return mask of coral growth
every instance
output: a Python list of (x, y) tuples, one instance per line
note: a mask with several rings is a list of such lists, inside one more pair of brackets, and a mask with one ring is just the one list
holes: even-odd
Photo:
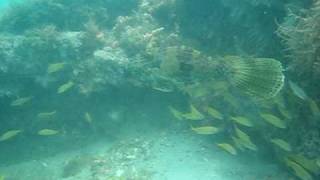
[(289, 8), (287, 19), (279, 27), (278, 33), (283, 40), (286, 46), (290, 62), (289, 63), (289, 69), (292, 73), (292, 76), (297, 79), (305, 81), (304, 87), (313, 88), (309, 91), (316, 91), (314, 90), (320, 86), (313, 87), (305, 83), (313, 81), (318, 81), (320, 76), (320, 38), (319, 40), (320, 32), (320, 10), (319, 12), (320, 5), (320, 1), (315, 1), (311, 8), (308, 10), (295, 12)]
[[(247, 96), (243, 96), (241, 92), (254, 96), (272, 98), (282, 89), (284, 81), (281, 63), (275, 59), (283, 59), (282, 45), (279, 39), (283, 38), (289, 53), (289, 79), (297, 78), (297, 84), (309, 88), (307, 94), (314, 99), (315, 105), (319, 104), (319, 83), (313, 83), (320, 78), (320, 13), (320, 1), (315, 2), (312, 8), (302, 14), (290, 12), (285, 20), (287, 1), (269, 0), (208, 0), (198, 1), (176, 0), (98, 0), (94, 1), (80, 0), (27, 0), (26, 3), (14, 4), (0, 16), (0, 76), (1, 80), (0, 95), (5, 110), (9, 109), (8, 113), (1, 113), (3, 127), (20, 125), (29, 133), (45, 125), (59, 127), (65, 135), (84, 136), (91, 133), (112, 134), (125, 125), (130, 108), (146, 96), (145, 92), (169, 95), (176, 93), (181, 95), (207, 115), (207, 110), (211, 105), (221, 110), (220, 116), (229, 120), (211, 123), (226, 128), (221, 132), (230, 138), (236, 126), (230, 117), (245, 116), (254, 120), (260, 112), (271, 114), (285, 120), (288, 128), (279, 130), (259, 120), (247, 133), (253, 136), (253, 141), (263, 137), (266, 143), (273, 147), (268, 140), (277, 136), (288, 140), (293, 147), (293, 153), (300, 153), (314, 159), (318, 153), (319, 127), (311, 123), (315, 117), (305, 103), (300, 103), (288, 89), (284, 89), (281, 94), (268, 102), (251, 102)], [(134, 177), (142, 179), (150, 179), (152, 173), (147, 170), (138, 170), (130, 165), (135, 161), (147, 160), (149, 156), (148, 148), (152, 145), (140, 139), (130, 139), (119, 143), (105, 155), (92, 161), (76, 159), (69, 161), (65, 167), (64, 177), (73, 176), (84, 167), (83, 164), (89, 164), (94, 179), (125, 179)], [(5, 96), (34, 96), (31, 110), (25, 107), (28, 112), (24, 114), (15, 113), (16, 108), (8, 107)], [(37, 121), (33, 115), (40, 112), (57, 112), (56, 121)], [(73, 88), (62, 92), (58, 90), (65, 82), (70, 82)], [(135, 90), (139, 91), (139, 99), (128, 100)], [(89, 114), (88, 106), (93, 115), (91, 120), (84, 121), (84, 114)], [(121, 102), (125, 110), (117, 110), (113, 102)], [(202, 116), (207, 118), (202, 125), (208, 122), (215, 121), (215, 117)], [(48, 67), (59, 64), (60, 68), (48, 72)], [(279, 27), (277, 23), (281, 23), (278, 33), (279, 37), (273, 32)], [(153, 104), (163, 103), (154, 99)], [(93, 113), (102, 112), (99, 116)], [(301, 132), (295, 132), (301, 127)]]
[[(320, 80), (320, 38), (320, 1), (314, 1), (311, 3), (307, 1), (303, 7), (305, 9), (300, 9), (288, 4), (288, 14), (284, 22), (279, 25), (278, 34), (283, 40), (283, 42), (286, 47), (288, 70), (289, 79), (294, 79), (298, 83), (308, 96), (307, 102), (302, 103), (290, 94), (289, 90), (285, 92), (288, 94), (285, 97), (287, 103), (286, 106), (292, 116), (290, 127), (291, 130), (286, 134), (292, 135), (291, 139), (296, 148), (297, 152), (302, 154), (307, 157), (313, 159), (319, 157), (319, 130), (320, 128), (317, 122), (320, 117), (314, 111), (312, 106), (318, 106), (320, 94), (319, 93), (319, 83), (313, 83)], [(298, 133), (296, 129), (300, 129)]]
[(315, 159), (319, 157), (320, 151), (318, 147), (320, 146), (320, 134), (318, 130), (316, 130), (320, 128), (319, 127), (317, 128), (312, 128), (312, 130), (309, 129), (311, 128), (304, 128), (302, 132), (300, 133), (299, 134), (300, 140), (300, 144), (298, 147), (298, 151), (302, 154), (309, 158)]

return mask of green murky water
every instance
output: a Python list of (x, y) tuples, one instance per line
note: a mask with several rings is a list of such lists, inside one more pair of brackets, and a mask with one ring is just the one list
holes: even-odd
[(197, 180), (229, 180), (270, 179), (279, 180), (296, 179), (309, 180), (319, 178), (320, 170), (320, 98), (319, 89), (320, 57), (319, 53), (320, 3), (316, 1), (240, 0), (205, 0), (201, 1), (169, 0), (26, 0), (22, 1), (0, 1), (0, 180), (48, 180), (73, 179), (96, 180), (132, 179), (137, 180), (174, 180), (178, 179)]

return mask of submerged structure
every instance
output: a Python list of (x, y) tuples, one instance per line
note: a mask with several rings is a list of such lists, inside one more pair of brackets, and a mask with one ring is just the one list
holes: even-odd
[[(138, 159), (149, 158), (151, 145), (140, 139), (120, 141), (123, 132), (131, 132), (131, 126), (148, 130), (146, 117), (181, 120), (181, 126), (173, 131), (182, 133), (186, 130), (190, 133), (216, 137), (209, 143), (234, 156), (244, 156), (246, 152), (263, 153), (273, 157), (273, 161), (290, 177), (302, 179), (318, 179), (320, 172), (320, 133), (319, 86), (317, 82), (319, 67), (318, 34), (319, 28), (319, 2), (297, 1), (280, 2), (276, 0), (221, 0), (215, 1), (205, 0), (200, 2), (181, 0), (97, 0), (90, 2), (83, 0), (27, 0), (13, 3), (2, 11), (0, 17), (0, 81), (1, 117), (0, 140), (4, 147), (4, 152), (9, 152), (16, 146), (24, 145), (23, 141), (29, 139), (32, 143), (41, 146), (51, 141), (50, 147), (56, 145), (55, 139), (68, 144), (76, 139), (86, 141), (94, 137), (110, 137), (118, 140), (118, 144), (102, 155), (87, 155), (69, 160), (60, 178), (74, 177), (85, 168), (90, 169), (90, 177), (94, 179), (117, 178), (153, 179), (153, 171), (136, 170), (131, 166)], [(4, 156), (0, 158), (9, 163), (31, 158), (20, 153), (22, 157), (13, 160)], [(172, 125), (164, 120), (158, 120), (158, 128)], [(147, 113), (154, 103), (157, 114)], [(62, 153), (65, 149), (55, 149), (54, 153)], [(6, 177), (22, 178), (10, 174)], [(151, 103), (143, 106), (143, 102)]]

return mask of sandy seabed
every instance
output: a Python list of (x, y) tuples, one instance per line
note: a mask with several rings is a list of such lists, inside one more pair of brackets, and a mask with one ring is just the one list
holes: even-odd
[(109, 142), (108, 138), (98, 140), (85, 147), (78, 149), (66, 151), (47, 158), (27, 161), (5, 166), (5, 165), (0, 166), (0, 172), (7, 177), (6, 180), (58, 180), (62, 179), (71, 180), (92, 180), (125, 179), (134, 179), (141, 180), (145, 179), (160, 180), (177, 180), (181, 179), (186, 180), (287, 180), (292, 178), (275, 162), (269, 162), (266, 158), (260, 157), (258, 153), (239, 153), (235, 156), (227, 153), (208, 141), (209, 138), (194, 134), (186, 130), (182, 132), (171, 128), (158, 131), (144, 132), (130, 132)]

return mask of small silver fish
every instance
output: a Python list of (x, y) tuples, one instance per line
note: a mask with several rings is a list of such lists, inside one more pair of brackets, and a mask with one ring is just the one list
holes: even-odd
[(298, 97), (303, 100), (309, 99), (308, 98), (308, 97), (304, 90), (295, 83), (291, 81), (289, 81), (289, 85), (293, 93)]
[(46, 112), (38, 113), (37, 117), (40, 118), (44, 118), (42, 119), (47, 118), (54, 116), (55, 115), (57, 111), (55, 109), (54, 111), (48, 112)]
[(69, 90), (75, 85), (74, 82), (70, 81), (62, 85), (58, 88), (57, 93), (60, 94), (65, 92)]
[(13, 106), (20, 106), (30, 101), (33, 97), (34, 96), (28, 96), (30, 97), (26, 97), (15, 99), (17, 100), (12, 101), (10, 105)]

